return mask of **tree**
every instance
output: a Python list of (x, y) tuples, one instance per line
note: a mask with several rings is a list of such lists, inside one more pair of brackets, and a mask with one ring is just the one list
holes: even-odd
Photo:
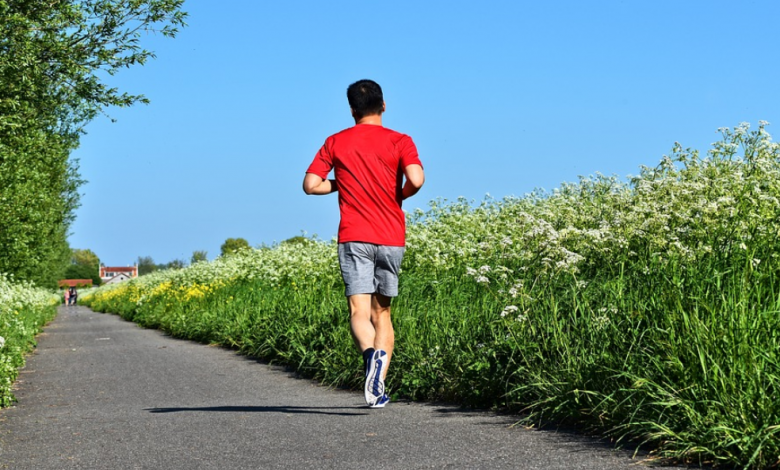
[(138, 272), (139, 276), (143, 275), (148, 274), (157, 270), (158, 266), (154, 262), (153, 258), (150, 256), (144, 256), (146, 257), (139, 256), (137, 260)]
[(158, 265), (158, 269), (164, 270), (162, 269), (182, 269), (186, 267), (187, 265), (186, 261), (179, 259), (175, 259), (163, 265)]
[(97, 270), (92, 269), (92, 267), (80, 264), (72, 264), (64, 271), (64, 279), (90, 279), (93, 281), (93, 285), (100, 285), (102, 281)]
[(208, 260), (207, 255), (207, 251), (203, 250), (197, 250), (193, 252), (191, 259), (191, 264), (195, 264), (195, 263)]
[(72, 249), (72, 263), (89, 267), (94, 268), (96, 272), (99, 271), (100, 263), (99, 257), (90, 249)]
[(140, 46), (141, 33), (155, 31), (167, 37), (174, 37), (187, 16), (180, 10), (183, 0), (0, 0), (0, 271), (14, 274), (17, 279), (28, 279), (44, 286), (56, 286), (56, 280), (62, 277), (71, 257), (67, 236), (79, 203), (78, 189), (84, 182), (79, 176), (77, 162), (70, 158), (71, 151), (77, 147), (85, 125), (106, 107), (125, 106), (148, 101), (143, 96), (124, 93), (103, 83), (101, 77), (144, 62), (155, 55)]
[(99, 273), (100, 262), (98, 256), (92, 251), (88, 249), (73, 249), (71, 252), (71, 263), (66, 269), (63, 277), (66, 279), (92, 279), (94, 285), (101, 285), (101, 279)]
[(249, 248), (249, 243), (243, 238), (228, 238), (221, 246), (221, 255), (224, 256), (233, 254), (242, 249)]
[(304, 236), (302, 235), (298, 235), (300, 236), (295, 236), (287, 239), (281, 242), (281, 244), (296, 245), (304, 245), (304, 246), (310, 242), (310, 240)]

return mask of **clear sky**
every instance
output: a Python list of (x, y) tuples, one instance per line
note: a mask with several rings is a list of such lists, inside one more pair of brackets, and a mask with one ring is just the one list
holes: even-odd
[(158, 263), (190, 258), (194, 250), (206, 250), (212, 260), (226, 238), (244, 237), (251, 245), (272, 244), (303, 233), (329, 239), (336, 234), (338, 219), (337, 196), (305, 196), (300, 187), (306, 169), (327, 136), (353, 125), (344, 91), (352, 81), (371, 77), (383, 86), (387, 107), (383, 125), (413, 136), (426, 171), (427, 182), (419, 194), (405, 202), (404, 209), (426, 208), (432, 199), (521, 196), (537, 188), (551, 189), (595, 172), (622, 177), (639, 172), (640, 165), (655, 166), (676, 142), (704, 151), (719, 138), (718, 127), (769, 120), (772, 135), (780, 125), (779, 1), (697, 1), (675, 0), (524, 1), (397, 0), (393, 2), (230, 0), (187, 0), (188, 26), (173, 40), (151, 35), (142, 37), (143, 45), (157, 53), (158, 59), (110, 78), (108, 83), (128, 92), (146, 94), (152, 104), (106, 111), (108, 115), (90, 123), (75, 156), (87, 181), (70, 240), (72, 248), (92, 249), (106, 265), (129, 265), (140, 256), (151, 256)]

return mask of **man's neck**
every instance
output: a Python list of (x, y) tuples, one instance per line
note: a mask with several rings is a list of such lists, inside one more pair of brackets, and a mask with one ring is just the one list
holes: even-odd
[(356, 125), (361, 124), (365, 124), (382, 126), (382, 114), (374, 114), (372, 115), (366, 115), (359, 119), (356, 119)]

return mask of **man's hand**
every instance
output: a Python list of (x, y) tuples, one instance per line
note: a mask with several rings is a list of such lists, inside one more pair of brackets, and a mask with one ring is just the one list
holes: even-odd
[(417, 164), (412, 164), (404, 167), (404, 173), (407, 178), (402, 190), (402, 198), (406, 199), (417, 193), (423, 185), (425, 180), (423, 168)]
[(338, 190), (335, 179), (331, 180), (323, 179), (318, 175), (311, 173), (307, 173), (303, 181), (303, 191), (309, 195), (322, 195), (329, 194)]

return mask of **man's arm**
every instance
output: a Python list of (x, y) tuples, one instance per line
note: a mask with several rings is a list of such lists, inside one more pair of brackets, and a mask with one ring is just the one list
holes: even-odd
[(335, 179), (332, 180), (324, 179), (318, 175), (311, 173), (306, 173), (303, 183), (303, 191), (309, 195), (324, 195), (329, 194), (338, 190)]
[(404, 167), (404, 173), (407, 178), (402, 190), (402, 198), (406, 199), (416, 194), (423, 185), (425, 180), (424, 173), (422, 166), (417, 164), (412, 164)]

